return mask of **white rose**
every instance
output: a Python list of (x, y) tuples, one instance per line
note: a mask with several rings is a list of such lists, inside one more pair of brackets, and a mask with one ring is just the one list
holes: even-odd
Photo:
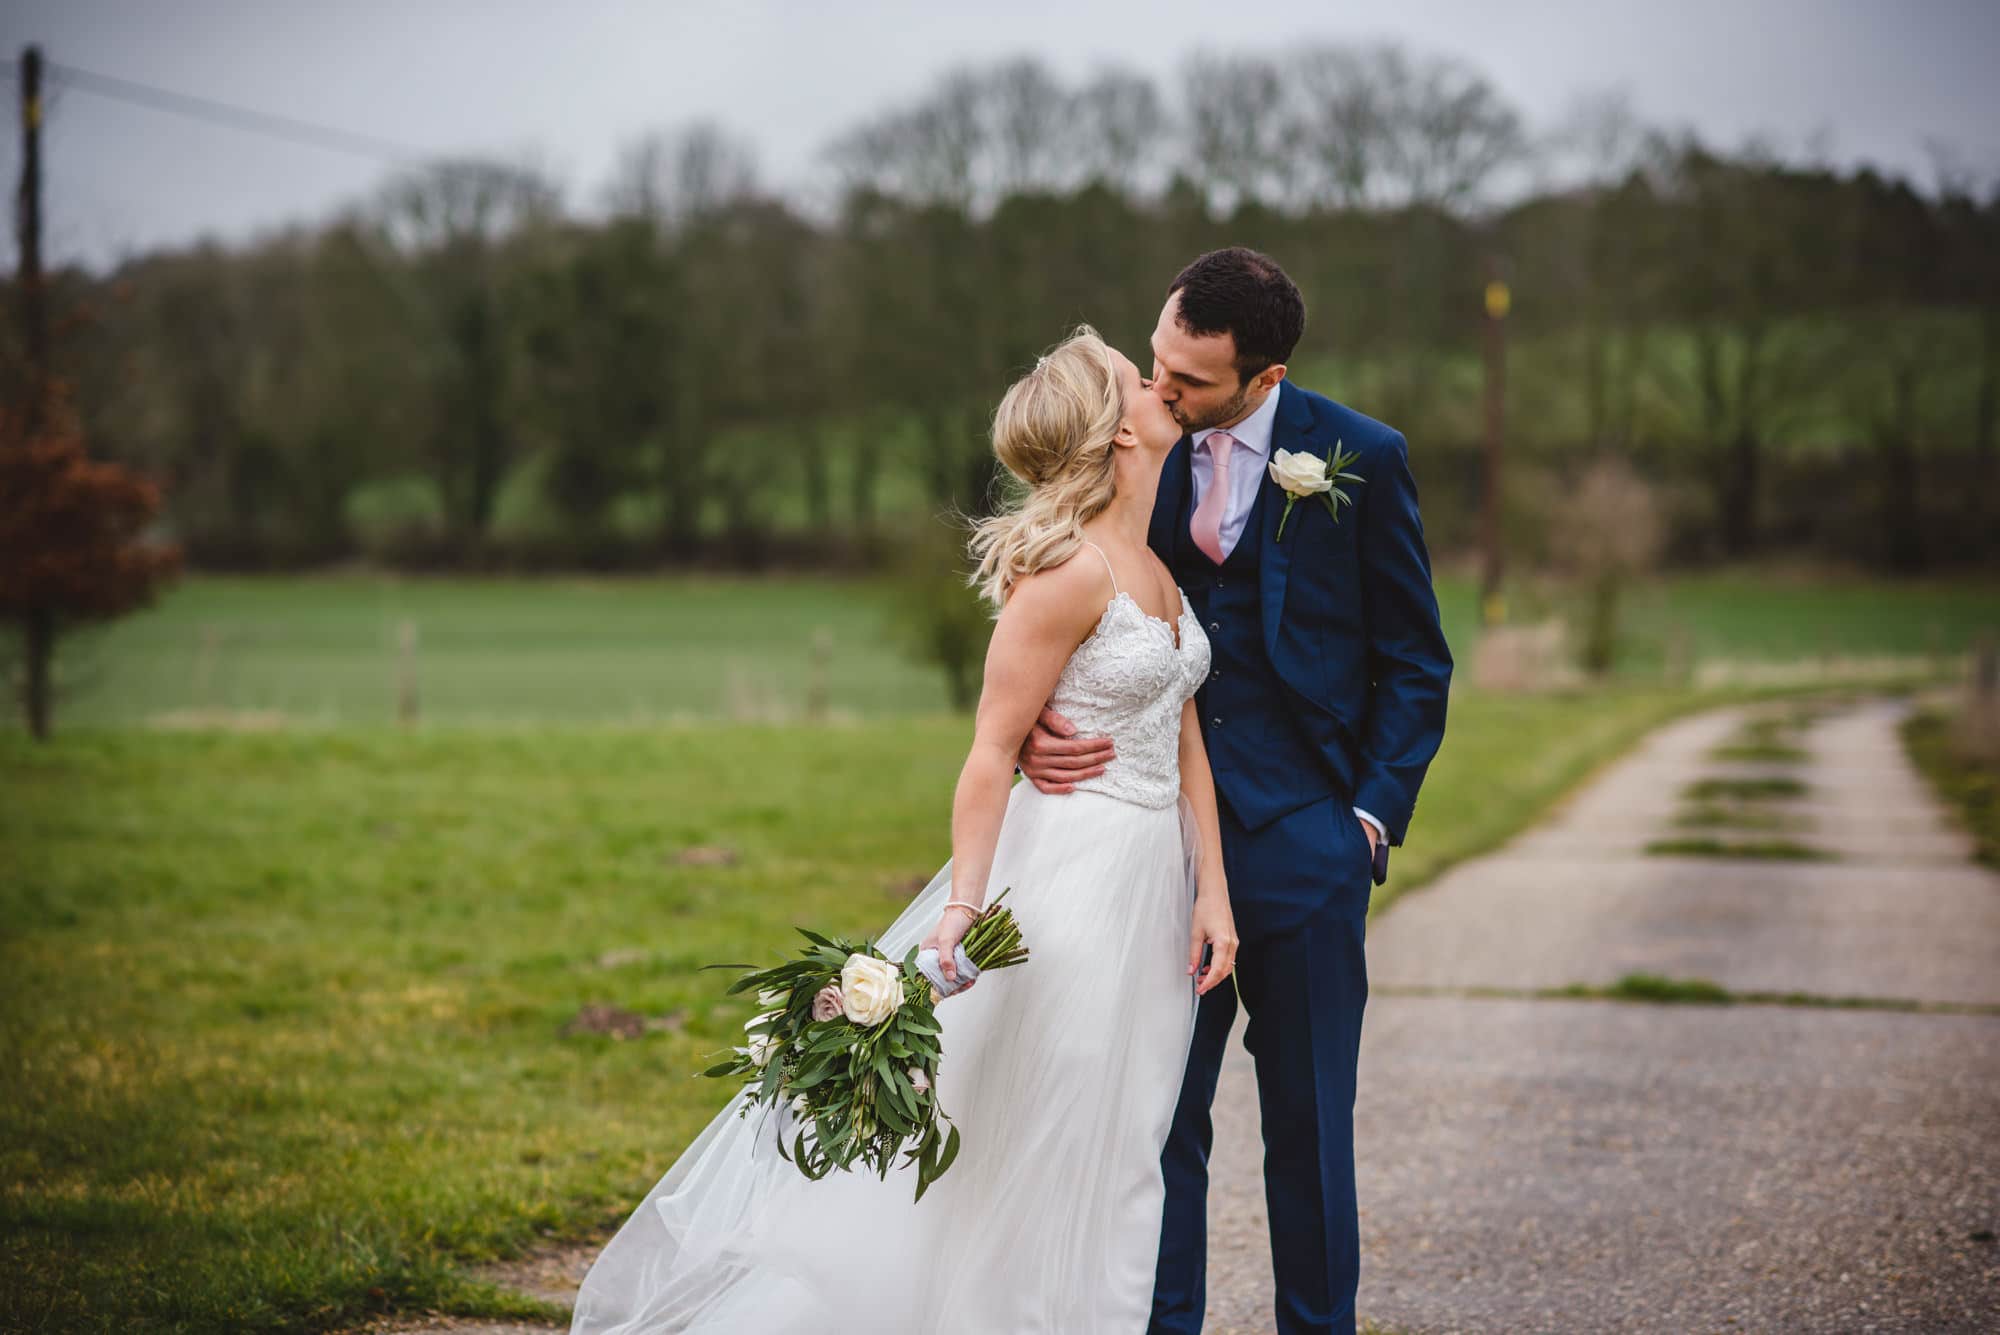
[(887, 1020), (903, 1003), (903, 983), (900, 971), (893, 963), (859, 952), (850, 955), (842, 971), (840, 983), (844, 1015), (857, 1025), (872, 1026)]
[(915, 1091), (926, 1092), (930, 1087), (930, 1080), (921, 1066), (912, 1066), (906, 1069)]
[[(746, 1053), (755, 1066), (764, 1067), (779, 1048), (779, 1041), (773, 1034), (760, 1032), (749, 1032), (749, 1046)], [(766, 1021), (783, 1014), (783, 1010), (773, 1010), (761, 1014), (746, 1022), (744, 1027), (747, 1033)]]
[(757, 1001), (759, 1005), (768, 1008), (783, 1008), (788, 1004), (789, 994), (785, 990), (760, 990), (757, 994)]
[(1294, 496), (1306, 496), (1331, 491), (1333, 484), (1327, 473), (1325, 460), (1306, 453), (1278, 449), (1269, 467), (1270, 476), (1288, 493)]

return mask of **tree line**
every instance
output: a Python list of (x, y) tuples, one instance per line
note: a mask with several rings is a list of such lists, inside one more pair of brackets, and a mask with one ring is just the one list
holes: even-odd
[[(1472, 543), (1479, 476), (1482, 291), (1495, 273), (1508, 281), (1506, 421), (1514, 487), (1546, 496), (1601, 454), (1620, 454), (1667, 495), (1671, 555), (1691, 561), (1783, 550), (1859, 556), (1902, 570), (1990, 557), (2000, 339), (2000, 187), (1949, 166), (1922, 185), (1748, 145), (1727, 150), (1642, 123), (1615, 96), (1588, 101), (1563, 126), (1535, 129), (1475, 68), (1386, 46), (1325, 46), (1193, 61), (1172, 89), (1117, 69), (1066, 82), (1030, 59), (949, 71), (924, 95), (833, 136), (817, 189), (773, 189), (744, 142), (714, 123), (647, 134), (627, 145), (596, 195), (576, 201), (532, 164), (468, 157), (403, 170), (340, 216), (247, 243), (144, 254), (103, 275), (70, 268), (51, 278), (61, 365), (93, 454), (129, 465), (164, 485), (166, 524), (197, 566), (255, 568), (368, 557), (409, 566), (627, 566), (872, 561), (904, 521), (987, 509), (999, 494), (984, 427), (1006, 381), (1081, 319), (1140, 359), (1167, 279), (1198, 251), (1241, 242), (1274, 254), (1305, 290), (1311, 315), (1294, 376), (1406, 432), (1436, 549)], [(1532, 551), (1546, 506), (1516, 499), (1510, 541)]]

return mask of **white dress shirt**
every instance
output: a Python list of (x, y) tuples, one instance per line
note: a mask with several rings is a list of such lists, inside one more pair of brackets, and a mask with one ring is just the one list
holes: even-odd
[[(1280, 395), (1275, 388), (1256, 409), (1232, 427), (1203, 429), (1192, 434), (1192, 505), (1198, 509), (1214, 477), (1214, 459), (1208, 447), (1208, 438), (1218, 430), (1226, 430), (1236, 443), (1228, 452), (1229, 500), (1219, 523), (1219, 542), (1226, 558), (1242, 535), (1260, 486), (1268, 472), (1274, 423)], [(1382, 822), (1370, 813), (1356, 806), (1355, 814), (1374, 828), (1379, 842), (1387, 836)]]
[(1230, 496), (1219, 525), (1221, 550), (1227, 558), (1240, 537), (1267, 470), (1279, 394), (1275, 389), (1244, 419), (1232, 427), (1203, 429), (1192, 434), (1193, 502), (1198, 509), (1214, 478), (1214, 460), (1207, 441), (1218, 430), (1225, 430), (1237, 442), (1229, 451)]

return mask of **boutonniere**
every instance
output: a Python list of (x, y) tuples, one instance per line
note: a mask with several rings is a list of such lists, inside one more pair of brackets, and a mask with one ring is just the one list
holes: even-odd
[(1358, 460), (1358, 452), (1341, 452), (1338, 441), (1322, 460), (1307, 453), (1278, 449), (1269, 467), (1270, 476), (1288, 494), (1275, 539), (1281, 541), (1284, 525), (1294, 504), (1300, 499), (1316, 495), (1323, 499), (1336, 523), (1339, 517), (1339, 504), (1353, 502), (1336, 484), (1336, 480), (1366, 482), (1362, 477), (1344, 470)]

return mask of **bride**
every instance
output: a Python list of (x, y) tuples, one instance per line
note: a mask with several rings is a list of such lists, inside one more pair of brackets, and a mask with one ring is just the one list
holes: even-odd
[[(914, 1168), (807, 1179), (778, 1153), (784, 1110), (749, 1110), (739, 1094), (688, 1147), (598, 1257), (578, 1293), (572, 1335), (689, 1332), (1142, 1333), (1150, 1319), (1164, 1195), (1160, 1158), (1179, 1094), (1198, 997), (1230, 976), (1236, 951), (1211, 776), (1191, 697), (1209, 669), (1210, 650), (1196, 614), (1145, 540), (1163, 462), (1182, 430), (1132, 364), (1085, 325), (1009, 389), (993, 419), (998, 459), (1031, 489), (1021, 506), (983, 522), (971, 540), (982, 591), (999, 605), (972, 742), (954, 793), (951, 860), (876, 941), (891, 960), (918, 943), (937, 946), (946, 962), (979, 905), (1006, 889), (1032, 958), (943, 1001), (936, 1097), (964, 1137), (956, 1163), (914, 1204)], [(1045, 704), (1115, 746), (1115, 757), (1056, 796), (1011, 781), (1018, 750)]]

